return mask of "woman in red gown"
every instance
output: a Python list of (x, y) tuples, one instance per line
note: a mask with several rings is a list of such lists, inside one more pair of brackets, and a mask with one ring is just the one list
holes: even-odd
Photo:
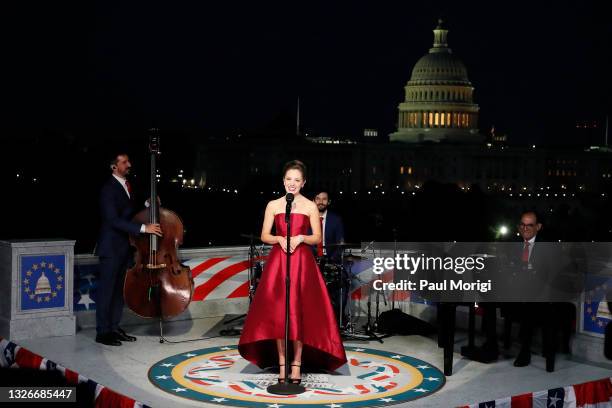
[[(284, 378), (285, 286), (287, 251), (291, 253), (290, 261), (291, 267), (289, 345), (290, 349), (288, 355), (291, 360), (291, 372), (289, 378), (291, 382), (299, 383), (302, 365), (332, 371), (346, 363), (346, 356), (325, 284), (314, 258), (312, 247), (321, 240), (321, 228), (318, 207), (299, 193), (305, 183), (306, 169), (301, 161), (291, 161), (284, 166), (283, 181), (286, 192), (294, 195), (291, 212), (291, 235), (289, 248), (287, 248), (285, 215), (286, 203), (285, 197), (270, 201), (266, 207), (261, 236), (262, 241), (273, 246), (267, 260), (247, 317), (238, 347), (240, 354), (247, 360), (262, 368), (280, 365), (279, 381)], [(271, 234), (274, 225), (275, 235)]]

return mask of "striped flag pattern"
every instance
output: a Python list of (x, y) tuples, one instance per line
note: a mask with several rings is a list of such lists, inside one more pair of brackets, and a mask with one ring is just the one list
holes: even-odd
[[(191, 268), (195, 285), (193, 301), (199, 301), (248, 297), (249, 287), (248, 277), (249, 261), (243, 256), (230, 256), (228, 257), (200, 257), (190, 259), (183, 262)], [(352, 281), (350, 292), (352, 299), (357, 300), (367, 298), (370, 291), (372, 280), (379, 279), (388, 282), (393, 281), (394, 270), (390, 270), (380, 275), (373, 274), (371, 261), (358, 261), (352, 263), (350, 273), (355, 277)], [(389, 300), (406, 301), (410, 299), (409, 291), (393, 290), (387, 294)], [(256, 258), (253, 263), (266, 261), (266, 256)]]
[(114, 391), (63, 366), (36, 354), (12, 342), (0, 337), (0, 367), (17, 369), (22, 368), (52, 371), (59, 371), (66, 379), (68, 384), (76, 386), (76, 385), (83, 384), (88, 388), (93, 396), (92, 406), (99, 408), (149, 408), (142, 403)]
[[(183, 262), (191, 268), (195, 285), (193, 301), (198, 301), (247, 297), (249, 290), (248, 271), (250, 262), (243, 256), (230, 256), (228, 257), (200, 257), (190, 259)], [(352, 279), (351, 298), (356, 300), (367, 298), (370, 290), (370, 284), (375, 279), (381, 279), (386, 282), (393, 281), (393, 271), (389, 271), (379, 276), (373, 273), (371, 262), (361, 261), (352, 263), (351, 274), (359, 279)], [(396, 301), (409, 299), (409, 293), (405, 291), (392, 291), (388, 296), (394, 296)], [(265, 262), (266, 256), (256, 258), (254, 262)]]
[(498, 399), (490, 401), (467, 405), (460, 408), (574, 408), (612, 408), (612, 378), (605, 378), (603, 379), (584, 383), (576, 385), (557, 388)]
[[(249, 288), (248, 275), (249, 261), (242, 256), (232, 256), (230, 257), (194, 258), (183, 262), (191, 268), (194, 281), (194, 287), (193, 301), (247, 297)], [(259, 261), (266, 258), (256, 258), (255, 261)]]

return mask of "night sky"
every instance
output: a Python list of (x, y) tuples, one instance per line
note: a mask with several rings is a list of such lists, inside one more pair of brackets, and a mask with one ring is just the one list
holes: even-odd
[(359, 136), (364, 128), (374, 128), (385, 134), (394, 130), (398, 106), (414, 63), (432, 46), (432, 31), (439, 17), (445, 18), (452, 50), (466, 64), (481, 111), (480, 128), (486, 132), (492, 124), (516, 140), (553, 142), (568, 139), (575, 119), (594, 119), (603, 124), (610, 102), (610, 52), (611, 24), (603, 8), (605, 2), (517, 2), (478, 4), (467, 1), (444, 7), (438, 2), (391, 1), (311, 2), (122, 2), (98, 1), (95, 6), (71, 3), (20, 4), (20, 18), (10, 21), (6, 33), (9, 73), (5, 94), (9, 103), (4, 127), (16, 129), (145, 129), (154, 125), (163, 129), (193, 129), (212, 132), (247, 132), (264, 128), (280, 117), (294, 117), (297, 97), (301, 98), (303, 130), (326, 136)]

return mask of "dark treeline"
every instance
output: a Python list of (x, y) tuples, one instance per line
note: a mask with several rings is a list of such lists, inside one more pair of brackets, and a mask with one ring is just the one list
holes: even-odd
[[(388, 190), (384, 195), (377, 191), (367, 194), (363, 191), (356, 195), (331, 191), (333, 202), (332, 209), (344, 218), (347, 242), (382, 241), (484, 241), (498, 239), (512, 239), (520, 212), (527, 209), (537, 209), (545, 226), (543, 231), (551, 240), (578, 241), (612, 241), (612, 213), (607, 211), (605, 198), (600, 194), (577, 194), (573, 197), (560, 198), (510, 197), (506, 194), (485, 194), (474, 187), (465, 193), (456, 186), (440, 184), (432, 180), (415, 195), (397, 190)], [(147, 187), (147, 161), (145, 135), (106, 137), (101, 133), (97, 138), (82, 139), (64, 133), (60, 136), (51, 134), (34, 137), (4, 139), (0, 141), (4, 159), (1, 164), (0, 177), (6, 192), (4, 196), (5, 220), (0, 231), (0, 239), (25, 238), (68, 238), (77, 240), (76, 252), (81, 253), (93, 252), (99, 225), (98, 196), (100, 186), (110, 174), (107, 163), (111, 152), (123, 149), (132, 156), (135, 187), (140, 193), (135, 200), (142, 204)], [(253, 233), (259, 236), (264, 208), (268, 200), (276, 198), (270, 191), (282, 191), (280, 177), (246, 180), (247, 188), (235, 193), (182, 189), (166, 177), (158, 187), (164, 206), (175, 211), (183, 218), (186, 230), (184, 247), (247, 244), (247, 240), (239, 235)], [(178, 136), (162, 140), (161, 170), (183, 168), (187, 178), (194, 169), (196, 139)], [(499, 236), (497, 228), (505, 224), (511, 232), (504, 237)], [(312, 198), (312, 185), (307, 184), (303, 194)], [(229, 162), (227, 171), (233, 171)]]

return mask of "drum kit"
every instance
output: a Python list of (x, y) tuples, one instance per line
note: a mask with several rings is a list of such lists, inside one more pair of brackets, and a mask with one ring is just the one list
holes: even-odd
[[(360, 244), (346, 243), (339, 243), (335, 244), (329, 244), (323, 247), (325, 256), (314, 256), (324, 281), (336, 316), (340, 332), (343, 338), (348, 339), (367, 340), (374, 339), (382, 342), (381, 337), (372, 331), (370, 322), (371, 318), (370, 302), (368, 297), (368, 313), (365, 331), (361, 332), (355, 329), (350, 300), (350, 292), (353, 281), (361, 281), (352, 271), (353, 265), (357, 262), (368, 260), (363, 251), (358, 254), (352, 254), (353, 250), (359, 248)], [(264, 268), (266, 258), (273, 246), (262, 243), (259, 237), (252, 234), (241, 234), (241, 238), (247, 238), (250, 242), (248, 256), (249, 305), (252, 301)], [(222, 331), (221, 335), (235, 335), (240, 334), (239, 330), (233, 329)], [(244, 317), (246, 315), (241, 315), (223, 323), (228, 324)]]
[(324, 281), (337, 318), (338, 324), (341, 330), (345, 329), (347, 325), (351, 326), (351, 307), (347, 308), (353, 276), (352, 269), (353, 264), (358, 261), (366, 260), (367, 257), (352, 254), (352, 249), (357, 247), (357, 244), (345, 243), (324, 245), (324, 256), (316, 256), (316, 262), (322, 275)]

